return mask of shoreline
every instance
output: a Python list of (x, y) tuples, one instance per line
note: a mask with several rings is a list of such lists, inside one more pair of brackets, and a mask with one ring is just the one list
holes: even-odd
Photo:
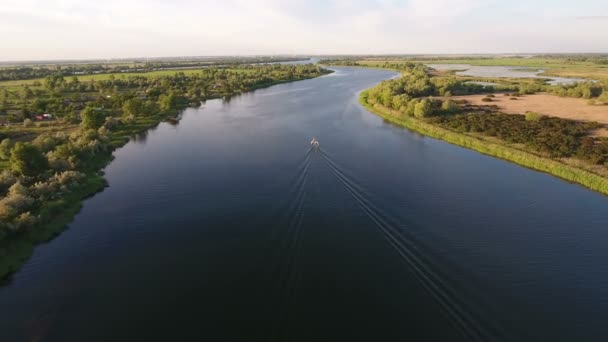
[(359, 94), (359, 103), (370, 112), (396, 125), (409, 129), (426, 136), (437, 139), (490, 156), (514, 163), (521, 166), (555, 176), (563, 180), (580, 185), (604, 195), (608, 195), (608, 179), (587, 170), (563, 163), (557, 160), (539, 156), (535, 154), (508, 146), (446, 129), (412, 117), (400, 118), (392, 114), (395, 111), (379, 105), (373, 105), (367, 101), (367, 89)]
[[(98, 156), (95, 161), (95, 166), (81, 171), (86, 175), (79, 185), (68, 193), (65, 197), (52, 202), (61, 206), (61, 210), (46, 221), (37, 225), (22, 235), (17, 236), (0, 244), (0, 288), (10, 282), (11, 275), (18, 271), (21, 267), (32, 255), (36, 246), (49, 241), (58, 236), (67, 229), (69, 225), (80, 211), (85, 200), (94, 196), (109, 186), (104, 176), (103, 169), (113, 161), (113, 152), (130, 142), (134, 135), (147, 131), (172, 118), (178, 113), (188, 108), (194, 108), (193, 106), (187, 105), (179, 108), (174, 112), (160, 112), (151, 117), (141, 118), (133, 124), (113, 132), (112, 141), (112, 150)], [(279, 80), (253, 87), (245, 91), (233, 93), (231, 97), (261, 89), (265, 89), (277, 85), (313, 79), (331, 74), (333, 70), (328, 73), (323, 73), (315, 77), (290, 80)], [(225, 96), (215, 96), (204, 100), (216, 100)]]

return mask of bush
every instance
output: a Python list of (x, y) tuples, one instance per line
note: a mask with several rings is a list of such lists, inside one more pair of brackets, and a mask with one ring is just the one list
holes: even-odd
[(36, 146), (44, 153), (51, 151), (56, 146), (57, 142), (53, 137), (46, 135), (40, 135), (37, 137), (31, 142)]
[(432, 113), (432, 108), (431, 103), (428, 99), (424, 99), (415, 105), (414, 114), (417, 118), (422, 118), (430, 116)]
[(17, 182), (9, 189), (9, 193), (5, 197), (0, 200), (0, 219), (6, 222), (26, 211), (33, 205), (34, 199), (27, 195), (27, 190), (21, 183)]
[(493, 99), (489, 97), (485, 97), (480, 100), (483, 102), (493, 102)]
[(17, 178), (8, 170), (3, 170), (0, 174), (0, 193), (3, 194), (12, 186), (17, 182)]
[(540, 121), (543, 117), (543, 115), (534, 112), (528, 111), (525, 115), (525, 120), (528, 121), (535, 122)]
[(21, 214), (16, 218), (16, 219), (13, 226), (13, 230), (20, 231), (22, 231), (28, 229), (32, 227), (36, 224), (37, 220), (35, 216), (34, 216), (29, 212), (25, 212)]
[(52, 154), (51, 153), (48, 157), (49, 162), (50, 166), (53, 171), (60, 172), (68, 170), (74, 167), (67, 159), (64, 159), (60, 157), (58, 157)]
[(95, 108), (90, 107), (86, 107), (81, 113), (82, 122), (81, 124), (84, 128), (89, 129), (97, 129), (102, 126), (105, 121), (105, 115), (102, 111)]
[(10, 139), (6, 138), (5, 140), (4, 138), (0, 144), (0, 159), (6, 160), (10, 158), (10, 155), (13, 145)]
[(445, 111), (448, 112), (454, 112), (459, 110), (459, 108), (458, 104), (454, 101), (450, 99), (443, 101), (441, 108)]
[(33, 123), (31, 119), (27, 118), (28, 119), (24, 119), (23, 124), (24, 127), (29, 127), (33, 126)]
[[(106, 129), (111, 131), (112, 130), (120, 125), (120, 121), (113, 117), (108, 116), (108, 117), (105, 118), (105, 121), (103, 125)], [(129, 115), (125, 117), (131, 117), (135, 120), (135, 116), (133, 115)]]
[(18, 142), (12, 150), (10, 160), (10, 167), (13, 171), (26, 176), (37, 176), (39, 175), (50, 167), (45, 155), (41, 152), (39, 148), (34, 145), (25, 143)]
[(602, 94), (598, 97), (597, 101), (604, 105), (608, 105), (608, 90), (604, 90)]

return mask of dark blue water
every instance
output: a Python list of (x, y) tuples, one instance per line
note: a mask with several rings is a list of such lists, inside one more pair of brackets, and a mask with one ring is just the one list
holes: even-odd
[[(211, 100), (200, 108), (187, 110), (178, 125), (163, 124), (117, 151), (115, 161), (105, 169), (110, 188), (88, 200), (65, 234), (37, 248), (35, 254), (7, 286), (0, 289), (0, 341), (502, 341), (603, 341), (608, 333), (608, 198), (555, 178), (391, 126), (358, 106), (357, 93), (395, 74), (379, 70), (338, 68), (336, 73), (321, 78), (282, 85), (236, 97), (229, 101)], [(319, 152), (309, 149), (313, 135), (322, 143)]]

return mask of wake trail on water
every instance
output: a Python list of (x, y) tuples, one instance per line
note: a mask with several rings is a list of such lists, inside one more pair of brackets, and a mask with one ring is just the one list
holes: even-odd
[(271, 257), (271, 275), (273, 294), (277, 300), (274, 314), (276, 318), (271, 330), (271, 340), (283, 340), (286, 333), (286, 326), (288, 321), (290, 308), (292, 304), (299, 277), (297, 266), (297, 259), (300, 254), (301, 246), (300, 242), (302, 231), (302, 223), (304, 215), (305, 203), (307, 195), (306, 190), (312, 150), (311, 148), (306, 154), (303, 161), (299, 165), (286, 201), (286, 206), (282, 211), (282, 216), (279, 220), (272, 237), (275, 245)]
[(471, 341), (497, 341), (502, 339), (498, 337), (497, 329), (484, 322), (481, 314), (467, 304), (444, 278), (436, 270), (429, 258), (424, 256), (421, 249), (413, 237), (407, 236), (405, 232), (397, 228), (397, 224), (392, 223), (390, 217), (372, 203), (364, 190), (346, 174), (328, 154), (320, 149), (319, 153), (332, 173), (346, 189), (387, 241), (395, 250), (409, 267), (413, 274), (419, 282), (440, 306), (447, 317), (466, 338)]

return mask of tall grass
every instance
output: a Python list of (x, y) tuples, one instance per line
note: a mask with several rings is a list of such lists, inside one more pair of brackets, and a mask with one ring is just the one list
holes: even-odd
[(397, 112), (377, 104), (372, 104), (367, 101), (367, 91), (363, 91), (360, 97), (360, 103), (371, 112), (383, 118), (388, 121), (431, 137), (443, 140), (450, 143), (477, 151), (481, 153), (516, 163), (523, 166), (550, 174), (571, 182), (577, 183), (608, 196), (608, 179), (592, 172), (563, 163), (557, 160), (539, 156), (535, 154), (479, 138), (445, 129), (416, 118), (399, 116)]

